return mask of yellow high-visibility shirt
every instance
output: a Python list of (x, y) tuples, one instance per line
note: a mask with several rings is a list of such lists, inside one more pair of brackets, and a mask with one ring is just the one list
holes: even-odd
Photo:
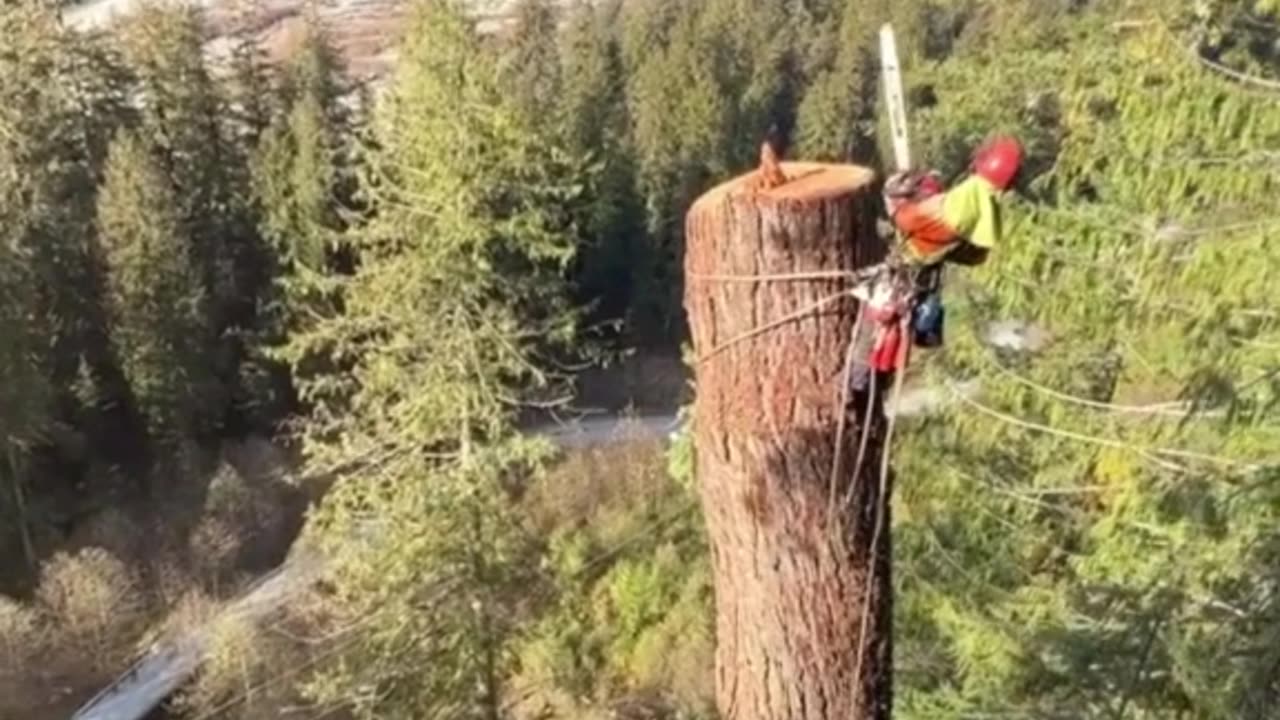
[(898, 210), (894, 219), (897, 226), (906, 237), (906, 250), (913, 260), (922, 264), (932, 264), (940, 261), (963, 240), (988, 250), (1000, 242), (1002, 228), (998, 192), (989, 181), (974, 174), (941, 195), (932, 197), (917, 203), (909, 203)]
[(979, 247), (991, 249), (999, 242), (1002, 232), (1000, 208), (998, 197), (999, 193), (989, 181), (977, 175), (972, 175), (945, 193), (942, 208), (943, 221), (955, 230), (956, 234)]

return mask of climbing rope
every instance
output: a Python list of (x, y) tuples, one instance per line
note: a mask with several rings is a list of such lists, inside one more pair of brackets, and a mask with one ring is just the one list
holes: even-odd
[(696, 364), (701, 365), (721, 354), (725, 351), (741, 343), (767, 333), (789, 323), (799, 320), (823, 308), (840, 299), (851, 296), (850, 291), (842, 291), (825, 297), (801, 309), (763, 326), (758, 327), (740, 334), (714, 347), (696, 360)]
[(828, 488), (828, 501), (826, 521), (828, 528), (834, 528), (833, 520), (835, 515), (835, 509), (837, 489), (843, 455), (844, 436), (847, 426), (847, 409), (849, 405), (849, 395), (858, 341), (864, 319), (864, 314), (860, 306), (847, 347), (844, 366), (840, 378), (840, 402), (837, 409), (838, 417), (833, 456)]
[[(856, 286), (875, 277), (886, 269), (884, 264), (878, 264), (855, 271), (804, 271), (788, 273), (750, 275), (689, 273), (687, 277), (693, 281), (756, 284), (822, 280), (849, 282)], [(827, 296), (801, 309), (765, 325), (747, 331), (717, 345), (696, 359), (696, 364), (700, 365), (741, 343), (760, 336), (789, 323), (799, 320), (840, 299), (852, 296), (853, 289), (845, 289)]]
[(948, 382), (947, 387), (956, 398), (980, 413), (1006, 424), (1079, 442), (1134, 452), (1148, 458), (1162, 460), (1167, 464), (1172, 459), (1195, 461), (1248, 473), (1274, 468), (1274, 461), (1256, 462), (1169, 447), (1140, 445), (1111, 438), (1092, 435), (1054, 427), (1011, 415), (987, 406), (959, 392), (955, 384)]
[[(874, 601), (871, 594), (878, 576), (878, 556), (888, 514), (891, 447), (905, 375), (905, 367), (911, 346), (911, 321), (915, 298), (907, 303), (897, 323), (902, 339), (894, 363), (893, 409), (889, 414), (881, 449), (875, 517), (867, 560), (865, 594), (858, 632), (853, 707), (857, 707), (862, 697), (861, 675), (869, 638), (868, 630)], [(893, 263), (883, 263), (856, 272), (824, 271), (762, 275), (730, 275), (690, 274), (691, 279), (703, 281), (753, 283), (834, 280), (854, 281), (856, 287), (837, 292), (784, 317), (738, 335), (712, 348), (696, 361), (701, 364), (734, 346), (810, 314), (842, 298), (855, 297), (857, 286), (898, 270)], [(856, 364), (859, 339), (866, 321), (864, 304), (859, 302), (857, 316), (847, 344), (840, 379), (838, 415), (831, 468), (828, 481), (827, 526), (835, 533), (837, 526), (836, 500), (842, 471), (844, 442), (847, 430), (852, 376)], [(845, 492), (843, 506), (849, 506), (860, 481), (870, 442), (873, 414), (878, 404), (880, 372), (869, 367), (867, 399), (862, 415), (860, 439), (851, 479)], [(907, 278), (914, 292), (917, 278), (913, 275)], [(894, 277), (894, 283), (903, 279)]]
[[(860, 681), (869, 636), (868, 631), (872, 607), (871, 593), (877, 578), (877, 554), (889, 503), (888, 488), (890, 451), (897, 417), (897, 405), (901, 397), (905, 374), (905, 364), (911, 344), (910, 323), (910, 311), (900, 320), (904, 338), (895, 363), (897, 370), (892, 401), (894, 405), (887, 420), (885, 438), (881, 448), (879, 482), (876, 506), (876, 516), (870, 549), (867, 558), (866, 582), (858, 638), (855, 669), (853, 676), (854, 690), (852, 708), (856, 709), (861, 701), (862, 685)], [(870, 422), (864, 420), (864, 426), (870, 428)], [(854, 484), (858, 480), (855, 473)]]
[(762, 283), (789, 282), (813, 280), (843, 280), (857, 283), (871, 278), (879, 271), (880, 266), (876, 265), (856, 271), (831, 270), (801, 271), (789, 273), (749, 275), (688, 273), (687, 278), (700, 281), (730, 283)]

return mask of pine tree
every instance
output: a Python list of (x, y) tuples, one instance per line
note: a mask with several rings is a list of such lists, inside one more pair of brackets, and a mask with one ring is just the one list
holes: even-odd
[(882, 163), (877, 150), (882, 114), (880, 107), (879, 29), (885, 22), (893, 25), (905, 74), (928, 79), (928, 69), (918, 67), (925, 59), (940, 57), (950, 52), (950, 27), (953, 10), (930, 0), (899, 2), (848, 0), (831, 19), (838, 31), (832, 38), (833, 47), (824, 44), (805, 60), (809, 79), (798, 110), (797, 140), (801, 154), (818, 159), (849, 161), (876, 166)]
[(56, 383), (70, 378), (82, 354), (93, 352), (96, 331), (93, 269), (87, 251), (93, 211), (93, 190), (101, 135), (110, 130), (113, 119), (103, 108), (102, 95), (110, 91), (103, 77), (112, 70), (108, 61), (96, 69), (83, 61), (98, 48), (93, 42), (79, 42), (58, 27), (56, 15), (34, 3), (19, 3), (0, 9), (0, 27), (12, 51), (0, 59), (0, 127), (4, 128), (3, 164), (6, 201), (3, 231), (9, 243), (26, 255), (37, 294), (38, 312), (49, 331), (50, 361)]
[(0, 384), (4, 385), (0, 470), (5, 482), (0, 504), (10, 514), (28, 564), (34, 569), (34, 549), (29, 530), (42, 519), (36, 508), (48, 483), (31, 474), (29, 459), (40, 453), (73, 462), (80, 460), (72, 442), (55, 447), (49, 430), (75, 418), (79, 409), (69, 387), (85, 358), (103, 373), (110, 368), (104, 326), (98, 307), (99, 281), (89, 251), (92, 229), (95, 178), (101, 163), (103, 137), (122, 116), (118, 66), (97, 40), (78, 38), (60, 27), (55, 10), (37, 3), (21, 2), (0, 6), (0, 34), (5, 37), (6, 51), (0, 54), (0, 260), (0, 323), (5, 347), (0, 360)]
[(135, 400), (146, 417), (153, 437), (166, 446), (207, 430), (218, 417), (208, 415), (208, 407), (216, 407), (215, 385), (210, 360), (213, 343), (206, 307), (207, 297), (197, 260), (180, 213), (180, 202), (147, 147), (132, 133), (123, 132), (112, 145), (98, 206), (100, 240), (108, 282), (107, 302), (113, 322), (112, 339)]
[(329, 32), (314, 6), (309, 5), (304, 18), (304, 32), (287, 61), (283, 70), (281, 93), (281, 104), (286, 110), (305, 97), (310, 96), (323, 108), (330, 122), (340, 125), (349, 120), (348, 113), (340, 99), (351, 90), (347, 85), (341, 60), (334, 46)]
[(339, 68), (322, 28), (313, 24), (285, 69), (285, 113), (275, 121), (264, 136), (253, 160), (253, 184), (262, 215), (263, 233), (271, 241), (286, 270), (286, 293), (291, 283), (296, 294), (287, 299), (292, 303), (306, 303), (306, 296), (331, 268), (331, 256), (343, 228), (339, 208), (344, 199), (339, 196), (341, 175), (349, 171), (342, 167), (351, 128), (345, 125), (338, 89)]
[[(887, 20), (886, 3), (849, 0), (840, 15), (836, 51), (829, 61), (830, 65), (818, 71), (799, 108), (797, 136), (800, 153), (806, 157), (824, 160), (849, 160), (866, 163), (872, 160), (879, 74), (876, 50), (876, 33), (880, 25)], [(911, 48), (910, 43), (903, 42), (904, 48)]]
[(552, 139), (537, 134), (506, 91), (498, 61), (451, 2), (425, 2), (415, 9), (391, 84), (373, 115), (364, 191), (371, 206), (370, 222), (351, 237), (359, 258), (358, 271), (343, 285), (340, 313), (295, 336), (287, 352), (293, 363), (324, 355), (331, 369), (301, 378), (301, 398), (314, 409), (305, 437), (309, 459), (318, 467), (373, 459), (373, 464), (335, 488), (319, 517), (320, 541), (336, 555), (335, 587), (347, 611), (366, 628), (341, 662), (328, 669), (310, 690), (321, 700), (355, 701), (358, 715), (399, 717), (500, 715), (501, 681), (508, 671), (512, 589), (521, 572), (521, 537), (499, 479), (540, 455), (539, 445), (517, 437), (511, 424), (521, 390), (546, 379), (533, 363), (536, 348), (567, 338), (574, 321), (565, 311), (562, 274), (573, 253), (572, 203), (577, 203), (579, 163)]
[(143, 8), (126, 24), (120, 37), (124, 57), (137, 79), (141, 115), (139, 136), (156, 151), (163, 171), (176, 192), (181, 220), (192, 228), (191, 239), (212, 301), (219, 312), (234, 294), (231, 252), (226, 235), (230, 194), (228, 171), (230, 150), (221, 126), (221, 100), (203, 59), (201, 29), (196, 9), (188, 7), (150, 5)]
[(636, 191), (636, 166), (630, 143), (625, 97), (625, 82), (619, 50), (600, 12), (592, 3), (582, 2), (574, 8), (564, 33), (559, 61), (565, 81), (555, 116), (568, 145), (576, 154), (592, 157), (598, 164), (597, 184), (586, 193), (590, 201), (589, 215), (582, 224), (583, 237), (574, 274), (579, 302), (594, 303), (591, 321), (629, 319), (632, 328), (644, 327), (644, 321), (631, 311), (638, 301), (633, 291), (635, 269), (647, 267), (643, 210)]
[(628, 75), (627, 90), (640, 192), (645, 202), (654, 263), (637, 281), (637, 296), (654, 305), (647, 314), (655, 314), (669, 335), (678, 331), (681, 322), (678, 316), (680, 281), (676, 266), (682, 251), (680, 220), (691, 201), (717, 178), (752, 167), (757, 162), (760, 144), (771, 129), (788, 136), (794, 123), (795, 103), (803, 85), (804, 53), (797, 48), (797, 19), (792, 2), (777, 0), (762, 3), (739, 0), (718, 0), (704, 4), (686, 4), (666, 8), (643, 2), (624, 14), (622, 53)]
[[(15, 529), (28, 570), (35, 570), (37, 560), (30, 527), (32, 520), (28, 499), (30, 478), (24, 466), (24, 460), (34, 444), (39, 441), (50, 419), (53, 390), (49, 382), (41, 351), (42, 337), (34, 320), (36, 305), (36, 288), (19, 250), (7, 242), (0, 246), (0, 334), (6, 339), (0, 346), (0, 425), (0, 477), (5, 489), (0, 505), (12, 519), (5, 524)], [(15, 199), (0, 193), (0, 208)]]
[[(655, 28), (652, 22), (631, 21), (623, 38), (624, 57), (635, 53), (637, 64), (629, 68), (627, 92), (637, 167), (638, 186), (645, 206), (650, 247), (644, 256), (650, 261), (649, 267), (641, 268), (636, 277), (636, 295), (649, 306), (638, 310), (639, 316), (651, 318), (649, 335), (672, 337), (680, 333), (679, 300), (681, 289), (678, 267), (682, 251), (680, 226), (684, 209), (703, 188), (729, 172), (726, 129), (732, 119), (732, 102), (717, 78), (716, 58), (709, 47), (700, 44), (697, 7), (681, 5), (680, 10), (657, 16), (662, 24)], [(646, 47), (642, 43), (661, 38), (664, 44)]]
[(212, 416), (226, 416), (235, 424), (261, 418), (252, 394), (270, 385), (262, 382), (273, 370), (252, 354), (255, 337), (270, 320), (263, 315), (276, 271), (276, 261), (258, 231), (259, 222), (252, 196), (248, 156), (252, 132), (238, 132), (223, 91), (205, 65), (200, 15), (193, 6), (144, 6), (121, 31), (121, 44), (127, 62), (138, 79), (140, 114), (139, 135), (159, 160), (161, 169), (176, 192), (181, 219), (203, 278), (211, 327), (220, 340), (214, 351), (216, 372), (228, 407), (207, 409)]
[(562, 97), (563, 80), (558, 55), (558, 9), (550, 0), (521, 0), (514, 10), (513, 26), (502, 61), (507, 84), (514, 92), (517, 106), (531, 118), (553, 118)]
[(267, 63), (265, 50), (254, 34), (262, 9), (255, 0), (236, 0), (232, 10), (235, 33), (228, 38), (230, 45), (227, 90), (231, 136), (237, 138), (246, 146), (253, 147), (268, 127), (276, 111), (270, 72)]

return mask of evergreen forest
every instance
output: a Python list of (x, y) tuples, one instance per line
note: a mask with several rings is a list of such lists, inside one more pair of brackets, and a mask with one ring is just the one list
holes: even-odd
[[(148, 3), (104, 32), (71, 30), (55, 2), (0, 2), (0, 718), (65, 718), (166, 636), (194, 627), (210, 629), (206, 662), (151, 718), (714, 719), (716, 714), (713, 572), (687, 430), (661, 436), (626, 430), (655, 408), (675, 414), (692, 396), (683, 299), (683, 219), (694, 198), (758, 164), (763, 139), (775, 137), (790, 158), (891, 168), (876, 32), (891, 21), (902, 56), (914, 156), (951, 182), (965, 174), (972, 150), (993, 133), (1014, 133), (1028, 148), (1024, 181), (1006, 203), (1004, 240), (984, 266), (948, 271), (946, 348), (921, 354), (908, 382), (949, 398), (936, 412), (900, 421), (893, 439), (894, 716), (907, 720), (1045, 719), (1220, 720), (1280, 717), (1280, 301), (1280, 1), (1234, 0), (518, 0), (498, 28), (479, 28), (474, 7), (457, 0), (408, 0), (393, 69), (370, 83), (352, 77), (331, 28), (314, 11), (280, 63), (246, 35), (211, 59), (199, 9)], [(323, 556), (326, 570), (264, 624), (218, 612), (273, 567)], [(599, 406), (623, 416), (621, 438), (567, 451), (533, 429)], [(1011, 321), (1036, 331), (1034, 353), (991, 340)]]

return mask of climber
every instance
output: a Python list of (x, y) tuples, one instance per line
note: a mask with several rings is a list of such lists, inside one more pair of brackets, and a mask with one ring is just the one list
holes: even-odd
[(918, 175), (898, 173), (885, 184), (886, 208), (903, 241), (896, 249), (902, 262), (915, 269), (917, 291), (913, 304), (912, 328), (916, 345), (934, 348), (942, 343), (942, 327), (944, 312), (941, 300), (941, 276), (943, 263), (977, 265), (985, 262), (991, 248), (999, 243), (1002, 231), (1000, 199), (1016, 182), (1021, 170), (1024, 152), (1019, 140), (1006, 136), (997, 136), (984, 144), (975, 152), (970, 176), (950, 190), (943, 191), (940, 179), (936, 171)]
[(866, 392), (874, 372), (877, 380), (886, 381), (903, 363), (903, 316), (910, 312), (909, 331), (916, 346), (935, 347), (942, 344), (941, 269), (945, 262), (973, 266), (984, 262), (991, 248), (1000, 243), (1002, 227), (1000, 199), (1018, 180), (1024, 153), (1021, 143), (1012, 137), (998, 136), (983, 144), (975, 153), (969, 177), (946, 191), (937, 172), (900, 172), (889, 178), (885, 186), (886, 210), (902, 241), (892, 248), (887, 266), (893, 269), (859, 293), (864, 302), (863, 328), (855, 342), (855, 366), (851, 368), (850, 387), (855, 397)]
[(1001, 136), (988, 141), (975, 152), (970, 176), (950, 190), (943, 191), (937, 173), (897, 173), (885, 185), (886, 206), (890, 217), (904, 239), (900, 249), (906, 264), (927, 267), (937, 266), (943, 261), (966, 265), (980, 265), (1000, 239), (1002, 227), (999, 201), (1015, 183), (1022, 166), (1023, 148), (1015, 138)]

